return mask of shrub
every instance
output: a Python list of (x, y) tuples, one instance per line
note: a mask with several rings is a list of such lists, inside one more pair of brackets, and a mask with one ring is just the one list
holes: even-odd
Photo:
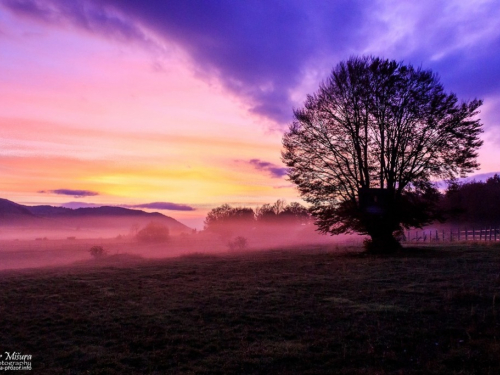
[(247, 239), (241, 236), (237, 236), (234, 240), (230, 241), (228, 241), (228, 246), (229, 250), (233, 251), (238, 250), (244, 250), (247, 246)]
[(92, 257), (96, 258), (100, 258), (107, 254), (106, 253), (106, 252), (102, 246), (92, 246), (89, 251)]
[(160, 223), (151, 222), (142, 229), (138, 231), (136, 237), (139, 241), (144, 242), (163, 242), (169, 239), (169, 231), (168, 227)]

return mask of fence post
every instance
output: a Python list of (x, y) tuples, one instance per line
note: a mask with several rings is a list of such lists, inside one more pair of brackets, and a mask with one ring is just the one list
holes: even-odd
[(450, 229), (450, 242), (454, 241), (453, 240), (453, 236), (452, 229)]
[(458, 228), (458, 241), (460, 241), (460, 228)]
[(442, 232), (442, 241), (445, 242), (445, 233), (443, 229)]
[(467, 242), (468, 238), (468, 230), (469, 229), (465, 228), (465, 239)]
[(479, 232), (480, 232), (479, 235), (479, 241), (483, 240), (482, 239), (482, 229), (480, 229)]
[(492, 229), (490, 225), (489, 234), (489, 241), (493, 240), (492, 239)]
[(435, 237), (436, 242), (439, 242), (438, 233), (437, 229), (435, 232), (436, 236)]

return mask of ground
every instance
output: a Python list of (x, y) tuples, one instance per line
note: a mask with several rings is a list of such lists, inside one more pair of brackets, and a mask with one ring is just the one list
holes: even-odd
[(500, 247), (464, 244), (439, 248), (425, 247), (406, 249), (393, 256), (374, 256), (362, 254), (359, 249), (338, 250), (322, 247), (212, 256), (195, 255), (163, 260), (142, 260), (122, 254), (73, 267), (0, 272), (0, 353), (15, 351), (32, 355), (33, 373), (42, 374), (308, 374), (500, 374)]

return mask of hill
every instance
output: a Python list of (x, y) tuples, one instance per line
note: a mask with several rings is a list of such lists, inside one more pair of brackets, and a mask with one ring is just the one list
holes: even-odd
[(26, 206), (20, 205), (9, 200), (0, 198), (0, 221), (11, 220), (18, 221), (24, 219), (30, 220), (35, 218), (35, 216)]
[(191, 229), (173, 218), (157, 212), (150, 213), (140, 210), (109, 206), (75, 209), (45, 205), (33, 206), (26, 206), (15, 203), (6, 199), (0, 199), (0, 226), (15, 226), (49, 228), (53, 227), (64, 228), (87, 228), (104, 229), (108, 228), (129, 230), (131, 227), (138, 228), (152, 221), (160, 222), (169, 227), (171, 233), (189, 232)]

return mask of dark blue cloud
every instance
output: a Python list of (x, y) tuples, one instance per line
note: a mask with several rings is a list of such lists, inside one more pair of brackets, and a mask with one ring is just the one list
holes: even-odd
[(99, 193), (97, 192), (86, 190), (61, 189), (57, 189), (55, 190), (42, 190), (37, 192), (40, 193), (50, 193), (60, 195), (72, 196), (76, 198), (84, 197), (93, 196), (99, 195)]
[(272, 163), (259, 160), (260, 159), (251, 159), (249, 162), (254, 168), (260, 171), (264, 171), (270, 173), (273, 178), (280, 178), (285, 176), (288, 172), (288, 168), (280, 167)]
[(209, 1), (185, 0), (181, 1), (133, 0), (40, 0), (35, 2), (26, 0), (3, 0), (3, 4), (14, 12), (52, 22), (59, 22), (63, 19), (88, 30), (125, 38), (147, 39), (141, 30), (141, 25), (182, 46), (191, 56), (201, 74), (218, 77), (226, 88), (243, 97), (251, 103), (251, 111), (285, 124), (291, 120), (294, 103), (290, 97), (290, 91), (300, 83), (307, 63), (328, 53), (343, 53), (346, 57), (354, 47), (360, 44), (360, 33), (366, 27), (370, 8), (360, 0), (339, 0), (334, 2), (272, 1), (237, 1), (231, 0)]
[(52, 24), (64, 25), (71, 24), (91, 32), (98, 33), (124, 41), (137, 40), (149, 45), (154, 44), (136, 24), (126, 17), (125, 18), (107, 11), (97, 3), (95, 5), (92, 1), (80, 0), (71, 1), (57, 0), (0, 0), (0, 4), (4, 5), (8, 9), (21, 16), (28, 17)]
[(437, 62), (428, 65), (439, 73), (445, 86), (455, 92), (461, 97), (467, 99), (492, 95), (498, 95), (500, 92), (500, 53), (492, 53), (492, 51), (500, 51), (500, 37), (490, 41), (485, 45), (481, 45), (464, 50), (459, 50), (451, 53)]
[[(424, 0), (417, 2), (400, 2), (392, 0), (369, 2), (358, 0), (317, 1), (293, 0), (286, 1), (272, 0), (241, 1), (229, 0), (207, 1), (189, 0), (175, 1), (141, 0), (0, 0), (0, 4), (18, 14), (53, 23), (72, 24), (89, 31), (120, 39), (140, 41), (155, 46), (145, 30), (150, 30), (165, 40), (173, 41), (189, 53), (201, 76), (216, 77), (230, 90), (250, 103), (251, 111), (274, 120), (283, 125), (292, 119), (292, 108), (302, 105), (301, 95), (308, 93), (299, 91), (299, 97), (293, 95), (295, 90), (315, 90), (319, 83), (338, 62), (352, 55), (372, 54), (432, 69), (441, 76), (446, 89), (456, 92), (462, 99), (500, 97), (500, 8), (495, 0), (478, 4), (459, 1)], [(304, 77), (312, 74), (314, 80), (304, 86)]]
[(193, 211), (196, 209), (192, 207), (187, 205), (168, 202), (151, 202), (153, 203), (148, 203), (136, 205), (127, 206), (127, 207), (136, 208), (157, 209), (163, 210), (184, 211)]

